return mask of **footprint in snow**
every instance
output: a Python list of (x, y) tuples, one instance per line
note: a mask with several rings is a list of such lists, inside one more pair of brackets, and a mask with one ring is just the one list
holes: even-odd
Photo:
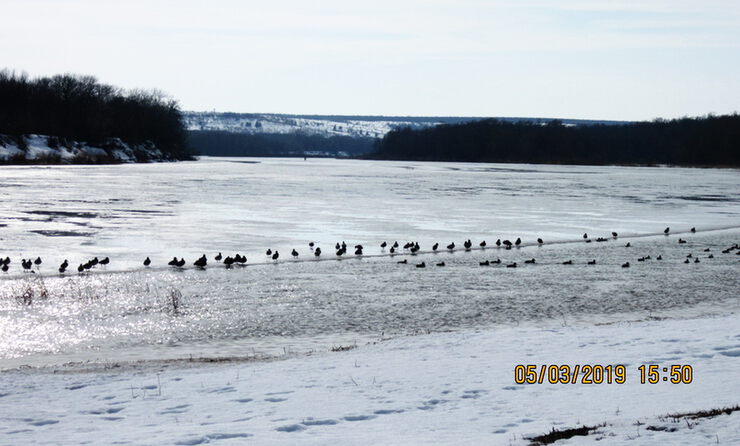
[(320, 420), (316, 420), (311, 418), (309, 418), (300, 423), (306, 426), (314, 426), (331, 425), (335, 425), (339, 423), (339, 421), (331, 419)]
[(194, 437), (177, 441), (173, 444), (178, 445), (197, 445), (209, 443), (212, 440), (221, 440), (239, 438), (247, 438), (252, 436), (252, 434), (242, 433), (227, 434), (223, 433), (217, 433), (213, 434), (209, 434), (201, 437)]
[(28, 423), (34, 426), (41, 426), (60, 423), (59, 422), (59, 420), (29, 420)]
[(374, 414), (380, 415), (384, 415), (398, 413), (402, 413), (405, 411), (402, 409), (380, 409), (382, 410), (378, 410), (374, 411)]
[(298, 432), (306, 429), (306, 427), (298, 424), (291, 424), (293, 425), (288, 425), (279, 427), (275, 429), (276, 431), (283, 432)]
[(378, 417), (375, 415), (360, 415), (358, 416), (345, 416), (343, 419), (347, 421), (353, 422), (358, 421), (370, 420)]

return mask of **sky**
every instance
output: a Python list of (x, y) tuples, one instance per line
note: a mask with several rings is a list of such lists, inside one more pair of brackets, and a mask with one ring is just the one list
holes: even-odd
[(65, 73), (92, 74), (102, 82), (125, 88), (159, 89), (179, 101), (182, 109), (273, 113), (426, 116), (490, 116), (638, 120), (740, 112), (740, 3), (736, 0), (378, 0), (360, 2), (347, 0), (197, 0), (0, 0), (0, 68), (26, 72), (33, 77)]

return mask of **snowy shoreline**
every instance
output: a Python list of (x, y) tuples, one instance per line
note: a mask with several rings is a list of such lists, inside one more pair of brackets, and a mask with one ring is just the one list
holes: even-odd
[[(740, 412), (684, 423), (658, 417), (676, 413), (727, 407), (740, 404), (738, 363), (740, 356), (740, 314), (734, 311), (720, 317), (616, 323), (607, 325), (574, 327), (477, 329), (401, 338), (340, 352), (329, 352), (276, 361), (117, 371), (55, 373), (47, 368), (0, 372), (0, 437), (11, 444), (78, 444), (88, 441), (109, 444), (241, 444), (247, 441), (258, 444), (462, 444), (529, 444), (528, 438), (558, 429), (607, 424), (586, 437), (574, 437), (557, 444), (580, 444), (606, 438), (609, 444), (694, 444), (705, 443), (736, 444), (740, 439)], [(628, 378), (626, 384), (515, 384), (513, 373), (516, 364), (625, 364)], [(637, 367), (642, 364), (690, 364), (694, 371), (692, 384), (641, 384)]]

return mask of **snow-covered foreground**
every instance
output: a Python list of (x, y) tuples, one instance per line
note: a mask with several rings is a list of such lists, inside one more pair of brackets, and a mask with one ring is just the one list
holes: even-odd
[[(601, 444), (740, 444), (740, 412), (692, 421), (661, 419), (661, 415), (731, 406), (740, 404), (740, 316), (736, 304), (722, 317), (683, 320), (635, 321), (604, 325), (530, 327), (472, 330), (399, 338), (338, 352), (329, 352), (268, 362), (234, 363), (192, 367), (188, 364), (95, 371), (35, 369), (0, 373), (0, 443), (5, 444), (434, 444), (529, 444), (528, 437), (559, 429), (607, 424), (588, 436), (562, 440), (556, 444), (581, 444), (604, 440)], [(622, 364), (626, 366), (626, 384), (515, 384), (514, 369), (517, 364)], [(640, 384), (640, 364), (692, 365), (692, 384)]]

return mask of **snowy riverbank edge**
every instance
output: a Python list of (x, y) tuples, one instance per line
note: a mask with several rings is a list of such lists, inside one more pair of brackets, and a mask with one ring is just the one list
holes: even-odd
[(53, 136), (32, 134), (14, 138), (7, 135), (0, 134), (0, 165), (27, 164), (84, 164), (95, 163), (110, 164), (157, 161), (165, 161), (169, 158), (158, 149), (153, 142), (149, 141), (143, 144), (128, 144), (118, 138), (109, 138), (103, 145), (91, 145), (85, 142), (70, 140)]
[[(245, 444), (514, 444), (530, 444), (529, 437), (573, 427), (604, 425), (589, 435), (560, 441), (556, 444), (581, 444), (603, 439), (608, 444), (740, 444), (740, 412), (695, 420), (659, 418), (668, 414), (733, 406), (740, 403), (740, 314), (730, 313), (720, 317), (679, 320), (659, 320), (592, 326), (563, 326), (545, 329), (528, 327), (473, 330), (401, 338), (340, 352), (330, 352), (275, 361), (214, 365), (192, 368), (157, 368), (117, 372), (55, 372), (50, 369), (17, 370), (0, 373), (0, 444)], [(628, 378), (626, 384), (515, 384), (513, 375), (516, 364), (625, 364)], [(640, 384), (639, 365), (692, 365), (692, 384)]]

